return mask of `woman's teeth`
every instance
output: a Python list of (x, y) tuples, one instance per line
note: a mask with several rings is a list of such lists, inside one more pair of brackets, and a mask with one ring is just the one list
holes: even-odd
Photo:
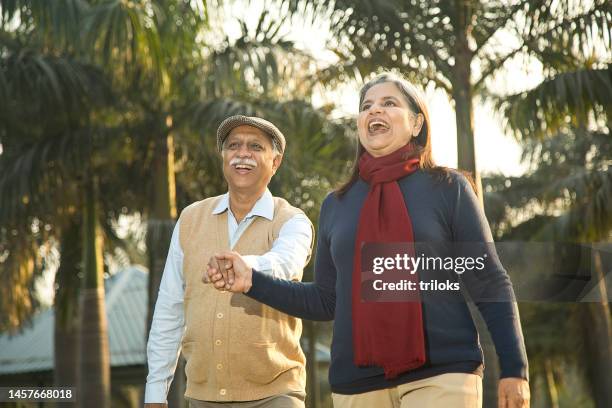
[(368, 128), (369, 131), (372, 132), (380, 130), (384, 130), (389, 129), (389, 127), (385, 122), (379, 121), (373, 121), (369, 123)]

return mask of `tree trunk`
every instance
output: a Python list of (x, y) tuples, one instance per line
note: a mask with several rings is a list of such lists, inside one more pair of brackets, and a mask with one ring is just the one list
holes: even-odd
[(85, 183), (84, 193), (83, 230), (83, 287), (80, 294), (80, 307), (81, 315), (79, 353), (80, 360), (79, 383), (77, 395), (79, 406), (90, 408), (110, 408), (110, 361), (104, 291), (102, 245), (102, 237), (98, 226), (97, 197), (97, 188), (95, 180), (87, 179)]
[(317, 331), (316, 322), (312, 321), (304, 321), (304, 328), (308, 343), (308, 348), (306, 356), (307, 360), (306, 368), (307, 378), (307, 391), (306, 408), (316, 408), (320, 407), (320, 392), (318, 370), (318, 365), (316, 353)]
[[(162, 275), (177, 214), (176, 203), (174, 158), (174, 147), (172, 134), (168, 134), (165, 138), (159, 140), (154, 148), (155, 155), (154, 159), (153, 176), (154, 181), (152, 206), (147, 226), (147, 247), (149, 262), (148, 307), (147, 322), (147, 339), (150, 329)], [(186, 384), (184, 372), (184, 362), (181, 357), (177, 366), (173, 382), (169, 391), (168, 398), (169, 407), (181, 407), (185, 405), (184, 395)], [(169, 116), (166, 123), (171, 127), (171, 120)]]
[[(82, 251), (80, 222), (72, 218), (62, 230), (60, 250), (60, 263), (55, 280), (56, 289), (54, 303), (54, 313), (55, 317), (54, 330), (54, 387), (73, 387), (77, 384), (78, 364), (78, 300), (80, 280), (79, 274)], [(73, 406), (73, 403), (62, 403), (58, 402), (55, 407), (64, 407)]]
[(147, 333), (149, 332), (159, 288), (175, 220), (177, 215), (174, 167), (174, 155), (173, 138), (170, 134), (160, 142), (156, 143), (154, 163), (152, 206), (147, 227), (147, 247), (149, 258), (149, 286), (148, 290), (149, 298), (148, 304)]
[(474, 136), (473, 99), (473, 93), (471, 79), (471, 65), (473, 54), (469, 47), (468, 39), (470, 27), (471, 14), (468, 3), (461, 2), (456, 6), (457, 14), (454, 25), (456, 38), (455, 51), (454, 57), (455, 61), (452, 80), (453, 98), (455, 104), (457, 136), (458, 168), (472, 174), (477, 191), (477, 195), (482, 202), (482, 189), (480, 175), (477, 167)]
[[(458, 168), (468, 172), (472, 175), (478, 197), (484, 209), (481, 181), (476, 162), (473, 117), (473, 96), (471, 78), (471, 69), (470, 65), (474, 54), (469, 47), (468, 39), (472, 17), (469, 2), (458, 2), (455, 9), (456, 13), (453, 24), (456, 39), (454, 59), (455, 61), (452, 80), (453, 98), (455, 104), (457, 135)], [(478, 331), (483, 351), (486, 367), (483, 380), (483, 408), (497, 408), (497, 392), (499, 376), (499, 367), (497, 355), (490, 334), (480, 313), (471, 308), (476, 327)]]
[(546, 359), (545, 363), (546, 385), (549, 403), (550, 408), (559, 408), (559, 401), (558, 392), (555, 379), (554, 378), (554, 374), (552, 366), (552, 363), (550, 359)]
[(610, 376), (612, 372), (612, 324), (609, 305), (607, 301), (607, 292), (605, 276), (601, 262), (600, 253), (595, 249), (593, 263), (593, 269), (597, 279), (600, 299), (599, 301), (579, 305), (582, 315), (580, 321), (584, 324), (585, 348), (584, 348), (586, 371), (596, 407), (601, 408), (608, 407), (612, 398), (612, 380)]

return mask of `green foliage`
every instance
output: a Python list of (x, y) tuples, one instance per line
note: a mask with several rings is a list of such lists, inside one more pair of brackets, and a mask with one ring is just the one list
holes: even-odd
[(472, 84), (474, 96), (486, 91), (485, 82), (502, 69), (505, 62), (521, 54), (538, 58), (548, 67), (560, 60), (558, 56), (552, 61), (551, 48), (553, 43), (568, 54), (568, 48), (575, 47), (587, 54), (602, 48), (611, 50), (610, 30), (612, 19), (612, 7), (608, 1), (596, 0), (592, 2), (541, 0), (481, 1), (454, 2), (444, 0), (424, 1), (366, 0), (304, 1), (279, 1), (295, 12), (302, 12), (306, 3), (321, 14), (329, 13), (334, 37), (333, 45), (340, 59), (339, 63), (328, 69), (326, 79), (359, 78), (381, 69), (397, 69), (414, 81), (424, 85), (431, 83), (447, 92), (451, 96), (462, 74), (458, 70), (458, 59), (467, 58), (480, 69), (471, 73), (468, 81)]
[[(609, 97), (612, 83), (609, 66), (601, 63), (575, 70), (575, 64), (561, 64), (563, 53), (557, 53), (552, 74), (534, 88), (506, 98), (500, 98), (498, 104), (505, 117), (507, 126), (523, 144), (523, 160), (529, 164), (529, 171), (522, 177), (493, 176), (487, 179), (487, 213), (492, 216), (496, 235), (502, 239), (529, 241), (587, 242), (608, 241), (612, 230), (612, 141), (610, 133), (610, 114), (612, 105)], [(610, 343), (610, 333), (605, 334), (610, 325), (610, 311), (608, 302), (591, 304), (523, 304), (521, 309), (532, 375), (546, 383), (549, 379), (556, 379), (561, 387), (561, 394), (565, 401), (576, 398), (575, 389), (568, 395), (569, 374), (575, 368), (587, 381), (589, 397), (599, 406), (606, 397), (607, 384), (599, 379), (610, 364), (605, 351)], [(577, 335), (589, 331), (586, 336)], [(567, 41), (562, 38), (556, 43)]]
[(560, 73), (551, 78), (547, 79), (533, 89), (505, 97), (498, 102), (499, 108), (506, 121), (507, 128), (518, 138), (553, 136), (559, 132), (574, 128), (590, 120), (589, 115), (593, 115), (593, 120), (605, 120), (610, 117), (612, 102), (612, 69), (608, 66), (599, 69), (585, 68), (576, 71)]
[[(517, 228), (525, 229), (527, 225), (531, 225), (528, 236), (521, 236), (517, 238), (526, 239), (581, 241), (594, 241), (607, 239), (612, 227), (612, 169), (610, 161), (612, 154), (612, 143), (609, 132), (609, 127), (605, 127), (598, 131), (589, 131), (584, 128), (569, 129), (572, 133), (560, 133), (550, 138), (527, 140), (524, 145), (524, 159), (531, 164), (531, 170), (523, 177), (491, 177), (487, 179), (487, 198), (492, 197), (487, 213), (493, 215), (492, 220), (500, 227), (499, 234), (516, 234)], [(517, 226), (510, 221), (514, 218), (523, 219), (522, 224)]]
[[(2, 328), (17, 326), (37, 308), (31, 286), (42, 270), (40, 247), (59, 243), (63, 231), (81, 213), (84, 176), (93, 174), (98, 181), (100, 217), (108, 253), (132, 254), (143, 259), (136, 242), (120, 240), (116, 230), (119, 216), (146, 216), (151, 209), (156, 183), (172, 182), (151, 178), (156, 146), (172, 134), (175, 143), (177, 188), (180, 208), (196, 200), (225, 191), (214, 135), (218, 124), (230, 114), (260, 114), (278, 124), (288, 137), (288, 148), (282, 168), (271, 186), (274, 193), (287, 196), (295, 204), (302, 205), (315, 220), (321, 200), (345, 169), (352, 148), (345, 140), (351, 128), (344, 123), (327, 121), (330, 108), (316, 109), (308, 102), (312, 89), (313, 59), (278, 34), (281, 23), (263, 12), (254, 33), (242, 23), (242, 35), (235, 41), (226, 37), (213, 45), (201, 42), (209, 28), (207, 8), (199, 2), (167, 1), (73, 1), (53, 2), (1, 1), (2, 21), (0, 28), (0, 102), (4, 108), (0, 110), (0, 230), (0, 268), (10, 285), (4, 287), (14, 295), (4, 296)], [(132, 234), (138, 242), (144, 241), (142, 234)]]

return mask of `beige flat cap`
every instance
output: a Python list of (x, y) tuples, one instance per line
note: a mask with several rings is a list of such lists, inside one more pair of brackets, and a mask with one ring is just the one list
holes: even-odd
[(264, 119), (257, 117), (251, 117), (240, 115), (237, 115), (226, 118), (220, 125), (217, 131), (217, 146), (219, 151), (221, 151), (223, 143), (231, 131), (236, 127), (245, 125), (254, 127), (261, 130), (269, 136), (279, 148), (281, 154), (284, 152), (286, 144), (285, 138), (282, 132), (272, 123)]

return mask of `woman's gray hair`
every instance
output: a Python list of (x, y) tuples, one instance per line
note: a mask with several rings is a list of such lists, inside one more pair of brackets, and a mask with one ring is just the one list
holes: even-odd
[(361, 87), (359, 94), (359, 112), (360, 110), (366, 94), (369, 89), (376, 85), (384, 83), (391, 83), (395, 84), (404, 97), (409, 106), (414, 113), (422, 113), (419, 104), (416, 100), (423, 100), (422, 92), (402, 76), (389, 72), (385, 72), (378, 75)]

